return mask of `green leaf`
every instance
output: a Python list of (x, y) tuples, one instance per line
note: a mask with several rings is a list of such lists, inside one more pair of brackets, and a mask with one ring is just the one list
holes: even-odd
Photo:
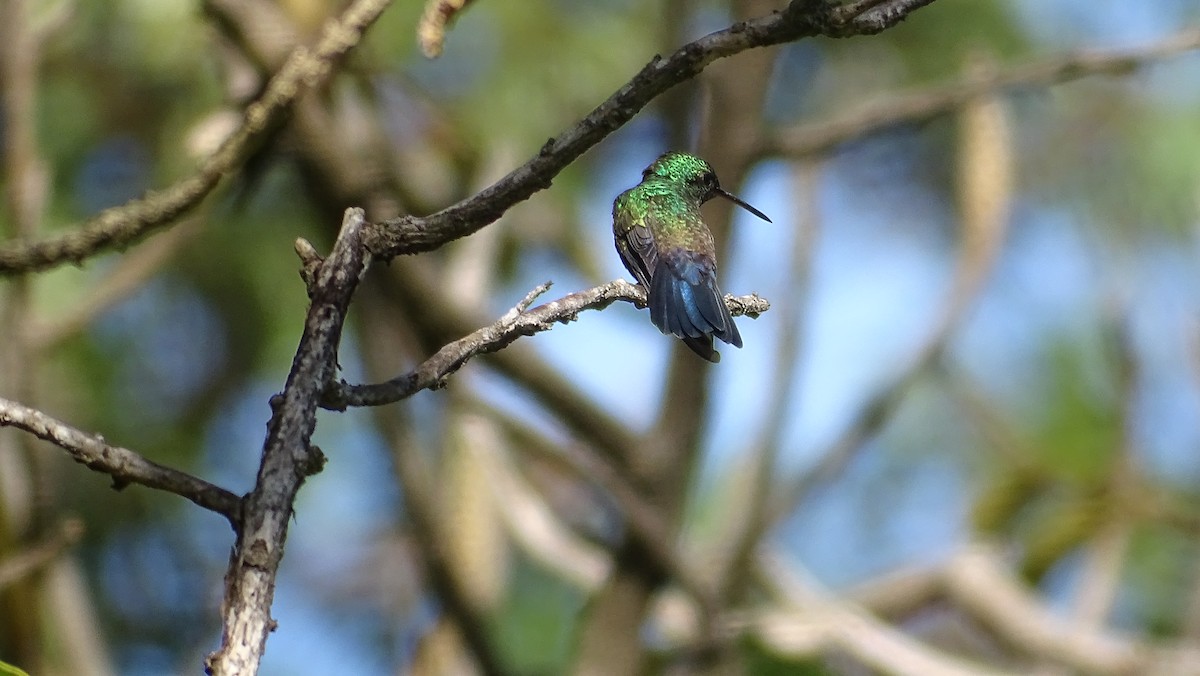
[(0, 676), (29, 676), (25, 671), (17, 667), (2, 661), (0, 661)]

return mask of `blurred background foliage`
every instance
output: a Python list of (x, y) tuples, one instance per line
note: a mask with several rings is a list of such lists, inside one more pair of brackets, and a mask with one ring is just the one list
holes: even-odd
[[(708, 408), (695, 414), (705, 433), (680, 545), (700, 569), (744, 508), (758, 440), (772, 440), (781, 484), (817, 466), (848, 428), (867, 430), (844, 466), (815, 482), (766, 533), (767, 543), (839, 591), (901, 567), (935, 566), (970, 541), (998, 541), (1027, 582), (1054, 608), (1070, 609), (1097, 535), (1120, 523), (1119, 571), (1108, 623), (1136, 634), (1200, 639), (1200, 321), (1200, 87), (1200, 57), (1189, 54), (1122, 74), (1026, 88), (1003, 97), (1004, 144), (1013, 161), (1004, 238), (992, 269), (932, 363), (915, 370), (874, 420), (861, 417), (864, 403), (898, 377), (937, 321), (959, 252), (959, 133), (953, 114), (886, 130), (806, 158), (771, 152), (754, 155), (738, 193), (775, 218), (772, 226), (737, 217), (722, 264), (725, 291), (763, 294), (774, 309), (755, 321), (739, 320), (747, 347), (723, 350)], [(175, 229), (122, 252), (32, 277), (35, 338), (71, 318), (150, 247), (161, 249), (146, 274), (79, 328), (23, 353), (32, 403), (62, 420), (239, 492), (252, 486), (271, 395), (284, 384), (307, 305), (291, 243), (302, 235), (326, 249), (346, 205), (425, 213), (472, 194), (518, 164), (626, 82), (650, 57), (731, 22), (732, 9), (719, 2), (478, 1), (454, 25), (440, 59), (427, 61), (414, 47), (421, 2), (395, 3), (328, 87), (308, 97), (329, 109), (338, 134), (325, 138), (350, 166), (383, 166), (389, 176), (366, 176), (363, 189), (334, 186), (305, 149), (306, 133), (287, 126), (251, 163)], [(282, 571), (263, 674), (388, 673), (434, 668), (440, 628), (390, 451), (395, 426), (427, 466), (465, 584), (479, 601), (503, 662), (520, 673), (559, 673), (569, 665), (588, 597), (586, 588), (529, 552), (496, 507), (497, 479), (477, 457), (483, 447), (501, 455), (558, 517), (595, 546), (619, 540), (621, 518), (607, 496), (538, 455), (505, 417), (552, 444), (580, 443), (510, 370), (482, 358), (438, 391), (386, 409), (322, 415), (316, 440), (331, 461), (302, 491)], [(264, 70), (230, 35), (218, 6), (181, 0), (30, 2), (34, 23), (46, 29), (37, 72), (37, 145), (51, 182), (39, 233), (44, 236), (186, 175), (262, 86)], [(135, 488), (114, 494), (104, 479), (40, 447), (16, 459), (16, 433), (5, 434), (3, 557), (67, 516), (83, 520), (86, 535), (67, 557), (79, 583), (66, 612), (89, 624), (97, 674), (194, 673), (219, 638), (221, 582), (231, 540), (222, 520), (170, 495)], [(456, 335), (412, 323), (429, 307), (458, 304), (488, 322), (548, 278), (560, 294), (623, 275), (610, 242), (610, 205), (679, 130), (694, 139), (704, 123), (704, 77), (681, 118), (653, 105), (482, 234), (414, 260), (395, 260), (357, 300), (341, 362), (349, 381), (390, 376)], [(1185, 0), (1138, 2), (939, 0), (876, 38), (806, 40), (777, 50), (760, 122), (769, 134), (963, 78), (967, 60), (983, 55), (997, 71), (1078, 48), (1108, 49), (1153, 43), (1200, 22), (1200, 9)], [(631, 307), (615, 307), (519, 343), (634, 432), (647, 431), (658, 413), (671, 344)], [(49, 573), (7, 590), (0, 620), (0, 657), (40, 674), (73, 673), (68, 630), (49, 589), (62, 579)], [(794, 660), (747, 639), (743, 667), (758, 673), (842, 673), (843, 662)], [(312, 35), (339, 4), (325, 0), (282, 0), (275, 6), (300, 35)], [(409, 268), (424, 269), (447, 295), (430, 306), (396, 280)], [(710, 145), (750, 134), (736, 128), (706, 130)], [(793, 379), (781, 405), (773, 384), (781, 373)], [(806, 261), (794, 257), (802, 232), (812, 238)], [(768, 411), (779, 404), (786, 412), (771, 435)]]

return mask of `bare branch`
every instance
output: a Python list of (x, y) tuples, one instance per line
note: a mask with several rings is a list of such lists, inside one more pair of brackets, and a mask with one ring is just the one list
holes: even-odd
[[(476, 355), (499, 350), (521, 337), (549, 330), (556, 324), (574, 321), (581, 311), (602, 309), (617, 301), (626, 301), (643, 308), (646, 302), (644, 289), (625, 280), (617, 280), (586, 290), (580, 291), (523, 312), (518, 305), (493, 324), (445, 346), (414, 370), (384, 383), (369, 385), (350, 385), (344, 381), (329, 388), (322, 399), (322, 407), (339, 410), (355, 406), (376, 406), (397, 402), (425, 389), (437, 389), (445, 385), (445, 380)], [(737, 297), (726, 295), (725, 301), (732, 315), (756, 317), (770, 308), (769, 303), (755, 294)], [(527, 297), (522, 303), (533, 300)], [(540, 285), (534, 292), (542, 291)]]
[(206, 660), (208, 673), (223, 676), (255, 674), (274, 621), (269, 617), (276, 577), (297, 492), (306, 477), (320, 470), (324, 457), (309, 443), (315, 426), (318, 400), (336, 370), (336, 353), (350, 299), (369, 263), (360, 237), (365, 216), (360, 208), (347, 209), (341, 231), (330, 255), (323, 263), (310, 290), (311, 302), (304, 330), (283, 394), (272, 399), (273, 410), (255, 488), (246, 496), (237, 540), (226, 576), (222, 646)]
[(188, 499), (202, 507), (225, 516), (233, 524), (237, 524), (241, 506), (241, 499), (231, 492), (186, 473), (153, 462), (131, 450), (107, 444), (103, 437), (86, 433), (71, 427), (39, 411), (5, 399), (0, 399), (0, 426), (9, 426), (24, 430), (67, 451), (74, 460), (92, 469), (113, 476), (113, 486), (118, 489), (132, 483), (170, 492)]
[(1195, 670), (1179, 669), (1184, 666), (1200, 664), (1200, 648), (1183, 646), (1153, 646), (1136, 640), (1131, 636), (1102, 628), (1086, 626), (1056, 615), (1003, 569), (994, 550), (981, 545), (968, 548), (952, 559), (945, 570), (944, 584), (950, 597), (1013, 644), (1030, 653), (1090, 674), (1191, 673)]
[(41, 354), (50, 351), (81, 332), (98, 317), (131, 295), (161, 270), (198, 230), (200, 222), (194, 215), (168, 232), (123, 257), (113, 270), (91, 287), (85, 297), (61, 315), (49, 320), (44, 319), (34, 323), (29, 332), (31, 345)]
[(53, 562), (67, 549), (79, 541), (84, 531), (83, 522), (78, 519), (70, 518), (62, 521), (56, 530), (52, 532), (41, 542), (37, 543), (23, 551), (18, 552), (0, 561), (0, 590)]
[(759, 155), (803, 157), (827, 152), (844, 143), (900, 126), (921, 123), (958, 109), (972, 99), (1027, 87), (1050, 85), (1099, 74), (1121, 75), (1142, 66), (1200, 48), (1200, 29), (1191, 29), (1179, 33), (1167, 39), (1141, 47), (1111, 50), (1086, 50), (1006, 70), (978, 73), (956, 83), (887, 98), (861, 107), (857, 110), (839, 111), (835, 118), (826, 121), (801, 125), (766, 138)]
[[(575, 382), (565, 377), (528, 344), (515, 343), (495, 354), (486, 365), (523, 389), (531, 399), (542, 405), (568, 428), (623, 467), (628, 466), (629, 460), (645, 443), (626, 424), (600, 405)], [(402, 265), (391, 266), (389, 272), (401, 282), (393, 287), (401, 293), (404, 310), (411, 319), (410, 328), (419, 332), (430, 352), (493, 321), (491, 317), (445, 302), (441, 286), (433, 280), (433, 275), (421, 270), (420, 258)]]
[[(1200, 662), (1200, 647), (1183, 642), (1170, 643), (1144, 640), (1101, 626), (1087, 626), (1056, 614), (1005, 569), (995, 548), (975, 543), (961, 550), (942, 566), (896, 578), (892, 582), (914, 583), (921, 588), (919, 596), (931, 598), (943, 595), (987, 625), (1010, 644), (1029, 655), (1087, 674), (1192, 673)], [(958, 658), (940, 654), (896, 632), (853, 605), (835, 599), (777, 556), (768, 553), (759, 555), (760, 579), (785, 605), (805, 612), (801, 615), (766, 613), (750, 623), (773, 647), (796, 654), (815, 654), (835, 644), (887, 674), (949, 674), (994, 673), (981, 668), (973, 668)], [(911, 608), (910, 599), (901, 598), (905, 593), (898, 589), (859, 597)]]
[(763, 17), (740, 22), (680, 47), (666, 58), (655, 56), (641, 71), (582, 120), (556, 137), (548, 140), (536, 156), (484, 190), (437, 213), (424, 217), (406, 216), (377, 223), (366, 233), (367, 244), (375, 255), (384, 259), (436, 249), (445, 243), (470, 234), (495, 221), (513, 205), (550, 186), (552, 179), (574, 160), (631, 119), (653, 99), (678, 84), (699, 74), (712, 62), (752, 48), (780, 44), (818, 35), (846, 36), (880, 31), (899, 22), (911, 11), (933, 0), (890, 0), (879, 4), (853, 3), (849, 10), (828, 0), (793, 0), (786, 8)]
[(820, 655), (839, 648), (879, 673), (901, 676), (998, 676), (1009, 672), (986, 667), (937, 650), (905, 634), (849, 602), (838, 599), (813, 580), (807, 579), (803, 571), (787, 564), (777, 555), (762, 553), (758, 556), (758, 576), (785, 609), (757, 613), (751, 623), (757, 634), (778, 651), (796, 655)]
[(106, 210), (62, 235), (27, 244), (19, 242), (0, 247), (0, 276), (50, 268), (68, 261), (78, 263), (103, 251), (131, 243), (172, 222), (202, 201), (218, 184), (221, 178), (235, 169), (257, 149), (259, 143), (274, 130), (300, 95), (328, 79), (338, 60), (359, 43), (365, 31), (389, 4), (390, 0), (357, 0), (338, 19), (327, 24), (315, 49), (297, 47), (268, 85), (262, 96), (246, 109), (241, 126), (211, 155), (204, 160), (196, 173), (163, 190), (152, 192), (142, 198)]

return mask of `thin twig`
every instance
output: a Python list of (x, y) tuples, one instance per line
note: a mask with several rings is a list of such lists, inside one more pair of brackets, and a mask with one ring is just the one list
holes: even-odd
[[(550, 365), (537, 350), (518, 342), (495, 354), (485, 365), (524, 390), (530, 400), (535, 401), (556, 417), (574, 433), (622, 466), (642, 448), (642, 440), (629, 426), (602, 406), (577, 383), (563, 376), (560, 370)], [(426, 344), (429, 352), (438, 350), (448, 343), (494, 321), (492, 317), (460, 307), (444, 298), (445, 290), (424, 267), (419, 257), (402, 265), (392, 265), (389, 270), (399, 282), (389, 287), (401, 296), (397, 301), (411, 319), (406, 328), (416, 331), (418, 339)]]
[(132, 483), (177, 494), (206, 509), (219, 513), (236, 525), (239, 518), (241, 499), (233, 493), (184, 472), (152, 462), (134, 451), (121, 447), (109, 445), (101, 436), (89, 434), (69, 426), (39, 411), (5, 399), (0, 399), (0, 426), (9, 426), (24, 430), (67, 451), (74, 460), (92, 469), (112, 476), (114, 485), (118, 489)]
[(102, 212), (62, 235), (31, 243), (19, 242), (0, 247), (0, 276), (45, 269), (69, 261), (77, 264), (98, 253), (136, 241), (158, 228), (168, 225), (201, 202), (217, 185), (222, 177), (232, 172), (257, 149), (259, 143), (277, 127), (300, 95), (327, 79), (342, 56), (359, 44), (364, 32), (390, 4), (389, 0), (357, 0), (337, 19), (326, 26), (314, 50), (298, 46), (268, 84), (262, 96), (246, 109), (241, 126), (211, 155), (205, 159), (194, 174), (165, 189)]
[[(601, 309), (617, 301), (629, 302), (639, 306), (645, 306), (644, 289), (625, 280), (616, 280), (587, 290), (576, 292), (524, 312), (510, 311), (495, 323), (447, 345), (412, 371), (383, 383), (368, 385), (352, 385), (343, 381), (328, 388), (322, 400), (322, 406), (336, 410), (357, 406), (377, 406), (397, 402), (425, 389), (437, 389), (445, 385), (446, 378), (455, 372), (474, 356), (499, 350), (521, 337), (549, 330), (556, 324), (574, 321), (581, 311)], [(753, 294), (739, 297), (727, 295), (725, 301), (732, 315), (757, 316), (771, 307), (765, 299)]]

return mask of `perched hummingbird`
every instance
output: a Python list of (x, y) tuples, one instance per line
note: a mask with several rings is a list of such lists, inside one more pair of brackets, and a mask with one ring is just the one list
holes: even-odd
[(651, 320), (663, 333), (678, 336), (696, 354), (714, 363), (721, 357), (713, 348), (713, 336), (740, 348), (743, 342), (726, 306), (716, 279), (716, 260), (714, 240), (701, 215), (700, 205), (717, 195), (726, 198), (767, 222), (769, 218), (757, 209), (721, 188), (713, 169), (705, 160), (689, 154), (671, 151), (662, 155), (644, 170), (641, 183), (617, 196), (613, 206), (613, 229), (616, 247), (624, 265), (647, 291)]

